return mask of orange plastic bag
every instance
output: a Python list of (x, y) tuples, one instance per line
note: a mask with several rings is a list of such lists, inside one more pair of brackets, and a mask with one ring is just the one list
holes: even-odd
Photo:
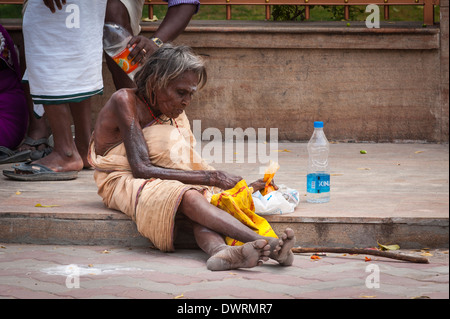
[(276, 162), (270, 161), (268, 167), (266, 168), (264, 176), (263, 181), (266, 182), (264, 190), (260, 191), (263, 196), (275, 190), (273, 186), (271, 185), (270, 184), (275, 174), (281, 166)]
[[(227, 212), (234, 217), (257, 233), (263, 236), (278, 238), (270, 225), (266, 220), (255, 213), (255, 208), (251, 194), (252, 194), (252, 190), (247, 185), (245, 179), (236, 184), (234, 188), (212, 196), (210, 203)], [(243, 243), (232, 238), (226, 237), (226, 243), (231, 246), (243, 245)]]

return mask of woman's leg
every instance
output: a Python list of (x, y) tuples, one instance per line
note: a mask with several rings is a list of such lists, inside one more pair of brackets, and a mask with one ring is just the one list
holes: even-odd
[[(180, 205), (180, 211), (191, 220), (196, 223), (205, 227), (210, 230), (223, 236), (227, 236), (238, 240), (245, 243), (254, 242), (263, 239), (270, 245), (270, 257), (276, 260), (283, 265), (291, 265), (293, 260), (293, 255), (291, 251), (295, 241), (292, 229), (287, 229), (280, 239), (262, 236), (256, 233), (248, 227), (224, 211), (212, 205), (196, 190), (189, 190), (184, 195)], [(214, 251), (206, 249), (206, 253)]]
[(267, 239), (274, 249), (279, 243), (278, 239), (270, 237), (264, 237), (256, 233), (233, 217), (227, 213), (213, 205), (211, 205), (201, 193), (195, 190), (188, 190), (183, 196), (180, 206), (181, 212), (194, 222), (206, 227), (222, 235), (236, 239), (244, 243), (260, 239)]
[(247, 243), (242, 246), (237, 246), (233, 247), (226, 245), (223, 236), (203, 226), (193, 222), (193, 227), (195, 238), (200, 248), (207, 253), (210, 257), (207, 262), (207, 268), (210, 270), (227, 270), (241, 268), (250, 268), (262, 264), (262, 262), (267, 260), (270, 253), (270, 247), (265, 239), (261, 239)]

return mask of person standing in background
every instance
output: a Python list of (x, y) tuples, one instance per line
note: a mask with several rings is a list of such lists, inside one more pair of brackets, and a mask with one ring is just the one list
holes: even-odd
[[(87, 154), (91, 130), (91, 96), (103, 93), (102, 64), (103, 47), (102, 45), (103, 29), (107, 0), (86, 1), (74, 0), (67, 4), (65, 0), (29, 0), (23, 19), (23, 32), (27, 69), (24, 77), (29, 83), (31, 97), (35, 105), (43, 105), (54, 139), (54, 150), (47, 156), (30, 163), (21, 163), (13, 165), (13, 170), (4, 170), (4, 175), (17, 180), (34, 181), (74, 180), (83, 167), (88, 167)], [(73, 137), (71, 128), (72, 120), (75, 127), (75, 141)]]
[[(114, 23), (119, 24), (128, 30), (134, 37), (130, 43), (131, 45), (136, 44), (135, 50), (129, 56), (135, 61), (131, 63), (139, 63), (147, 56), (152, 53), (165, 42), (170, 42), (177, 38), (184, 30), (189, 23), (193, 15), (198, 12), (200, 4), (200, 0), (164, 0), (168, 2), (168, 8), (166, 16), (153, 36), (149, 38), (139, 35), (141, 30), (140, 23), (145, 0), (108, 0), (107, 3), (105, 22)], [(20, 151), (31, 150), (30, 158), (35, 160), (48, 155), (52, 149), (48, 139), (49, 131), (45, 122), (42, 106), (36, 106), (35, 112), (31, 112), (29, 129), (25, 140), (19, 148)], [(113, 81), (117, 90), (123, 88), (130, 88), (134, 87), (134, 83), (116, 64), (106, 53), (105, 58), (108, 68), (112, 75)], [(48, 1), (50, 10), (56, 10), (58, 7), (58, 1)], [(27, 0), (25, 0), (23, 12), (26, 12)]]
[(28, 120), (28, 112), (27, 103), (24, 91), (21, 84), (21, 74), (18, 56), (13, 42), (7, 31), (0, 24), (0, 164), (8, 163), (27, 159), (29, 155), (30, 151), (14, 151), (19, 145), (23, 139), (27, 130)]
[[(198, 12), (200, 4), (200, 0), (164, 0), (169, 3), (167, 13), (162, 22), (152, 37), (148, 38), (139, 34), (141, 30), (140, 23), (145, 0), (108, 0), (105, 19), (105, 23), (115, 23), (120, 25), (125, 28), (128, 32), (134, 36), (130, 42), (130, 46), (136, 45), (129, 55), (132, 64), (141, 62), (159, 48), (164, 43), (173, 41), (183, 32), (194, 14)], [(111, 57), (105, 54), (106, 63), (112, 75), (116, 89), (136, 87), (134, 83), (117, 65)]]

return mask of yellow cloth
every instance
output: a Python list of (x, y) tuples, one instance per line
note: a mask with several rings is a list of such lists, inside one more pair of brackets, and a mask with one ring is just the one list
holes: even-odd
[[(247, 185), (245, 179), (236, 184), (234, 188), (212, 196), (210, 203), (227, 212), (234, 217), (260, 235), (270, 237), (278, 238), (269, 223), (262, 217), (256, 214), (252, 196), (251, 197), (252, 191)], [(229, 237), (226, 237), (226, 243), (231, 246), (243, 245), (243, 243)]]

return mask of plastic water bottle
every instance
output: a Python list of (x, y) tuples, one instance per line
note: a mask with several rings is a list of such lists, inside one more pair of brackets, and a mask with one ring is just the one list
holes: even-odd
[(137, 63), (133, 65), (131, 63), (132, 61), (127, 59), (129, 54), (135, 46), (128, 48), (127, 45), (133, 36), (125, 29), (121, 25), (110, 23), (104, 24), (103, 35), (103, 44), (105, 52), (106, 52), (132, 80), (137, 72), (142, 67)]
[(329, 150), (329, 143), (323, 131), (323, 122), (317, 120), (314, 124), (314, 132), (307, 146), (309, 156), (307, 174), (307, 192), (306, 201), (312, 203), (324, 203), (330, 201), (330, 177), (328, 160)]

